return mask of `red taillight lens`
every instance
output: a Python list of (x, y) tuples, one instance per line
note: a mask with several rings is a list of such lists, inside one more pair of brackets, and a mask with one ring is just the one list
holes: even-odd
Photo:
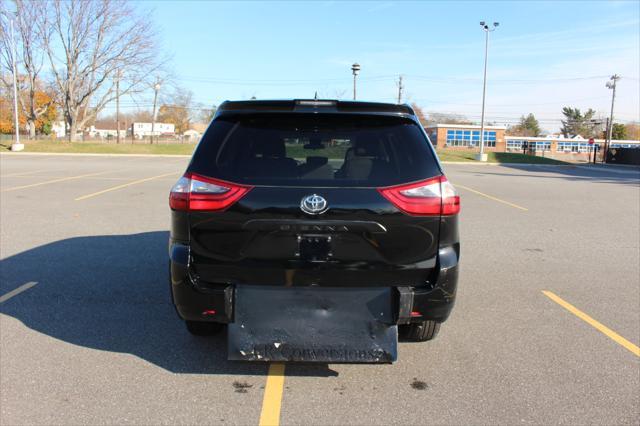
[(461, 208), (460, 203), (460, 197), (457, 192), (454, 186), (447, 180), (445, 176), (441, 176), (442, 210), (442, 215), (454, 215), (459, 213)]
[(451, 215), (459, 213), (460, 209), (460, 199), (454, 187), (447, 180), (445, 176), (440, 176), (419, 182), (378, 189), (381, 194), (399, 209), (408, 214), (420, 216), (443, 215)]
[(192, 211), (219, 211), (227, 208), (236, 202), (246, 194), (252, 187), (219, 180), (195, 174), (188, 174), (181, 177), (171, 190), (169, 202), (171, 208), (175, 210)]
[(190, 179), (187, 175), (181, 177), (173, 187), (172, 187), (169, 200), (170, 208), (176, 210), (188, 210), (189, 205), (189, 201)]

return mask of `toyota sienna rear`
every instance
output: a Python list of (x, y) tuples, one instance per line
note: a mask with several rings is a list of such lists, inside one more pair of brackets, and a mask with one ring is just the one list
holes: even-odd
[(406, 340), (423, 341), (432, 339), (451, 312), (455, 300), (460, 250), (458, 231), (459, 196), (445, 176), (433, 148), (411, 107), (405, 105), (317, 100), (288, 101), (236, 101), (223, 103), (198, 145), (186, 171), (169, 193), (172, 218), (169, 253), (172, 297), (178, 313), (192, 334), (212, 334), (228, 323), (229, 359), (304, 361), (389, 362), (395, 360), (398, 331)]

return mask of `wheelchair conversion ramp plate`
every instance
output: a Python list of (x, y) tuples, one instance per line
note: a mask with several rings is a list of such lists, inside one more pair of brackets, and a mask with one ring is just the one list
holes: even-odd
[(393, 299), (391, 289), (387, 287), (355, 288), (248, 286), (240, 285), (235, 288), (234, 322), (228, 327), (228, 359), (252, 361), (287, 361), (349, 363), (390, 363), (397, 359), (397, 326), (394, 322), (392, 304)]

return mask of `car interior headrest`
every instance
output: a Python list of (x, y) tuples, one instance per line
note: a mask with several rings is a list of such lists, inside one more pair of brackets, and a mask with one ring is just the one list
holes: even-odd
[(328, 157), (316, 156), (310, 156), (306, 158), (306, 163), (309, 165), (320, 167), (328, 163)]

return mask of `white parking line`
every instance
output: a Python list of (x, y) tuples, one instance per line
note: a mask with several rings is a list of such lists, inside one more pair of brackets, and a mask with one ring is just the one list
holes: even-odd
[(0, 303), (4, 303), (4, 302), (21, 293), (29, 289), (37, 284), (37, 282), (28, 282), (16, 288), (1, 296), (0, 297)]

